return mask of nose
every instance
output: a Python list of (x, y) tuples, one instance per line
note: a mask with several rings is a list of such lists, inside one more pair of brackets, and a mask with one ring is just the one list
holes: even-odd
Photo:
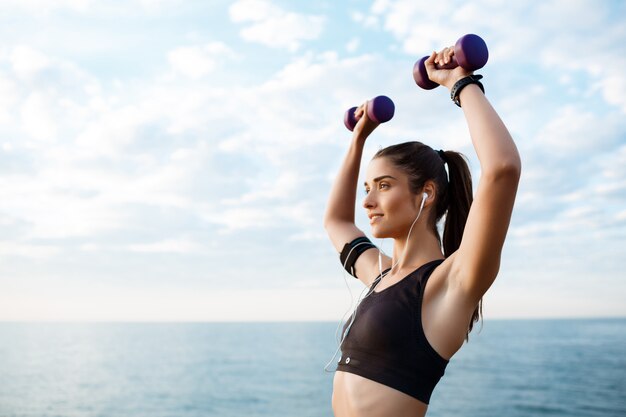
[(369, 209), (373, 207), (375, 207), (375, 202), (371, 195), (374, 194), (370, 191), (365, 197), (363, 200), (363, 206), (365, 209)]

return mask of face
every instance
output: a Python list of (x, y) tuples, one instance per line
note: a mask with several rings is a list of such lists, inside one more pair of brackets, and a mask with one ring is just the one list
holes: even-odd
[[(406, 237), (408, 230), (419, 212), (419, 204), (418, 197), (410, 192), (407, 176), (401, 171), (396, 168), (383, 157), (372, 159), (368, 167), (364, 186), (366, 195), (363, 201), (363, 205), (370, 220), (372, 235), (377, 238), (389, 237), (393, 238)], [(376, 214), (381, 216), (369, 217)]]

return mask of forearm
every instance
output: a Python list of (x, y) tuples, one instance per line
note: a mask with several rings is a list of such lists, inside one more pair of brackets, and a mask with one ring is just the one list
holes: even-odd
[(520, 157), (516, 146), (506, 127), (500, 118), (478, 86), (471, 83), (462, 90), (459, 97), (468, 125), (471, 138), (481, 166), (481, 172), (490, 173), (513, 170), (519, 172), (521, 168)]
[(324, 218), (324, 224), (334, 221), (338, 221), (355, 222), (355, 214), (356, 192), (361, 161), (365, 140), (363, 140), (353, 137), (352, 141), (339, 171), (333, 184), (330, 194)]

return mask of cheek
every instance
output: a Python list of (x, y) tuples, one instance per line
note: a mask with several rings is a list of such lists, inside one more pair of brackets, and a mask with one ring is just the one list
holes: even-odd
[(414, 220), (415, 210), (411, 204), (410, 197), (403, 195), (387, 200), (384, 209), (388, 216), (388, 220), (392, 221), (395, 224), (402, 225), (404, 226), (406, 222), (410, 223)]
[(391, 194), (386, 197), (385, 206), (389, 212), (395, 214), (399, 214), (407, 210), (407, 201), (405, 196), (397, 194)]

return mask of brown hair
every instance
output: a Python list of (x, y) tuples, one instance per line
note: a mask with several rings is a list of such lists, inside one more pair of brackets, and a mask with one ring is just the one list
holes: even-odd
[[(429, 221), (432, 231), (441, 244), (442, 240), (437, 229), (437, 224), (445, 214), (445, 225), (443, 235), (443, 251), (446, 258), (459, 248), (470, 207), (473, 201), (471, 173), (464, 155), (454, 151), (445, 151), (442, 155), (427, 145), (416, 141), (412, 141), (389, 146), (379, 150), (372, 159), (383, 157), (407, 175), (410, 191), (415, 194), (420, 193), (426, 181), (431, 179), (435, 184), (436, 191), (435, 202), (435, 210), (431, 211)], [(474, 325), (482, 316), (482, 298), (472, 316), (466, 336), (466, 342)], [(445, 169), (446, 162), (448, 166), (448, 176)]]

